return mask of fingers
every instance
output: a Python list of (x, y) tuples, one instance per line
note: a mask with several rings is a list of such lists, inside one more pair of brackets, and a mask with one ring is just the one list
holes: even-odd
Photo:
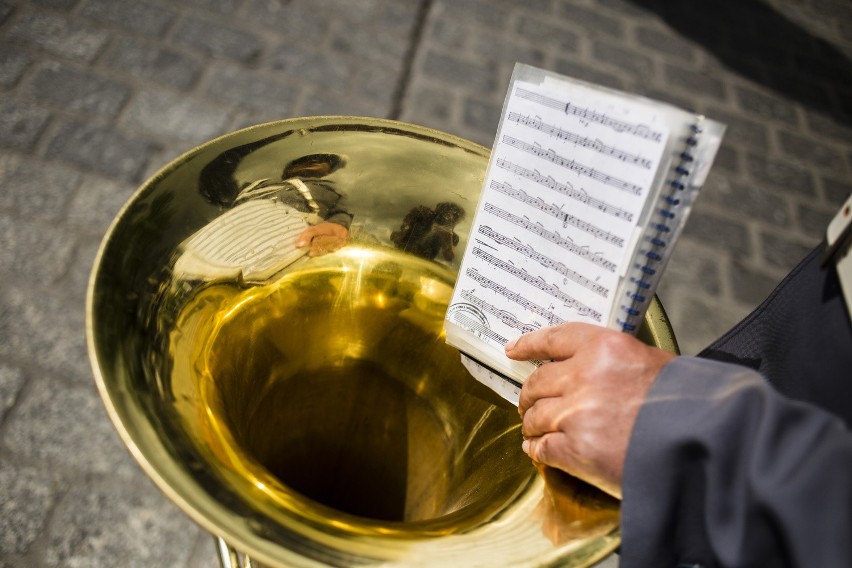
[(570, 473), (575, 469), (572, 466), (574, 459), (567, 450), (566, 436), (561, 432), (551, 432), (538, 437), (529, 438), (525, 440), (522, 445), (522, 449), (534, 462), (557, 468)]
[(525, 411), (522, 418), (522, 433), (525, 438), (536, 438), (551, 432), (564, 431), (571, 423), (570, 418), (571, 412), (570, 401), (563, 397), (538, 398), (534, 404)]
[(543, 399), (560, 397), (572, 390), (573, 378), (571, 371), (571, 365), (566, 362), (551, 363), (544, 364), (531, 374), (524, 383), (519, 398), (519, 412), (523, 418), (528, 409), (539, 400)]
[(543, 359), (548, 360), (562, 360), (572, 357), (581, 346), (598, 335), (610, 331), (605, 328), (596, 325), (583, 323), (568, 323), (562, 325), (544, 328), (521, 336), (514, 342), (510, 342), (506, 345), (505, 352), (509, 358), (517, 360)]

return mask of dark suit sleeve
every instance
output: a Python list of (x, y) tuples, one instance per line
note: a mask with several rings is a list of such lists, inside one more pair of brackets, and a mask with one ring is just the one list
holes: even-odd
[(708, 567), (852, 567), (852, 434), (837, 417), (809, 404), (793, 401), (780, 395), (757, 373), (741, 366), (681, 356), (662, 369), (641, 408), (628, 449), (623, 484), (621, 568), (675, 567), (681, 564)]

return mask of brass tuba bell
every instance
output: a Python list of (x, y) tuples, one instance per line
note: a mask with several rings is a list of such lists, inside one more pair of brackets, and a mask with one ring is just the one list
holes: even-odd
[[(607, 555), (619, 545), (618, 502), (594, 488), (554, 470), (538, 470), (522, 452), (518, 411), (470, 377), (443, 338), (442, 325), (487, 164), (489, 150), (468, 141), (423, 127), (386, 120), (345, 117), (309, 117), (261, 125), (221, 137), (180, 156), (141, 187), (117, 217), (101, 245), (89, 286), (86, 328), (94, 374), (108, 413), (132, 454), (165, 494), (220, 541), (224, 567), (244, 556), (265, 566), (372, 565), (589, 566)], [(676, 351), (673, 334), (659, 303), (654, 302), (639, 336), (647, 342)], [(295, 239), (313, 230), (315, 249), (294, 246)]]

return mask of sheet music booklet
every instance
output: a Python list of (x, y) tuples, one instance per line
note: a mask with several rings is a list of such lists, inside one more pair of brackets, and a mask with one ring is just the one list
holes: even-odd
[(447, 342), (461, 351), (463, 363), (476, 378), (516, 404), (522, 383), (536, 367), (534, 362), (514, 362), (505, 356), (503, 346), (510, 340), (532, 330), (571, 321), (588, 322), (630, 332), (637, 330), (694, 200), (705, 179), (720, 144), (725, 126), (668, 104), (598, 86), (518, 63), (510, 84), (470, 236), (444, 324)]

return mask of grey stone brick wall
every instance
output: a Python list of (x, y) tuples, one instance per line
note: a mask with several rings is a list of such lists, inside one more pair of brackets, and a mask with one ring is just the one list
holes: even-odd
[[(659, 292), (685, 353), (695, 353), (754, 308), (797, 261), (820, 241), (826, 222), (852, 191), (852, 11), (846, 0), (785, 0), (667, 3), (656, 0), (245, 0), (0, 0), (0, 349), (0, 566), (214, 566), (210, 538), (148, 482), (118, 439), (95, 393), (86, 355), (83, 304), (88, 275), (101, 235), (135, 187), (177, 155), (211, 137), (258, 122), (314, 114), (354, 114), (394, 118), (438, 128), (489, 146), (493, 140), (507, 83), (516, 60), (675, 103), (724, 121), (730, 126), (716, 163), (667, 270)], [(690, 12), (665, 6), (691, 5)]]

